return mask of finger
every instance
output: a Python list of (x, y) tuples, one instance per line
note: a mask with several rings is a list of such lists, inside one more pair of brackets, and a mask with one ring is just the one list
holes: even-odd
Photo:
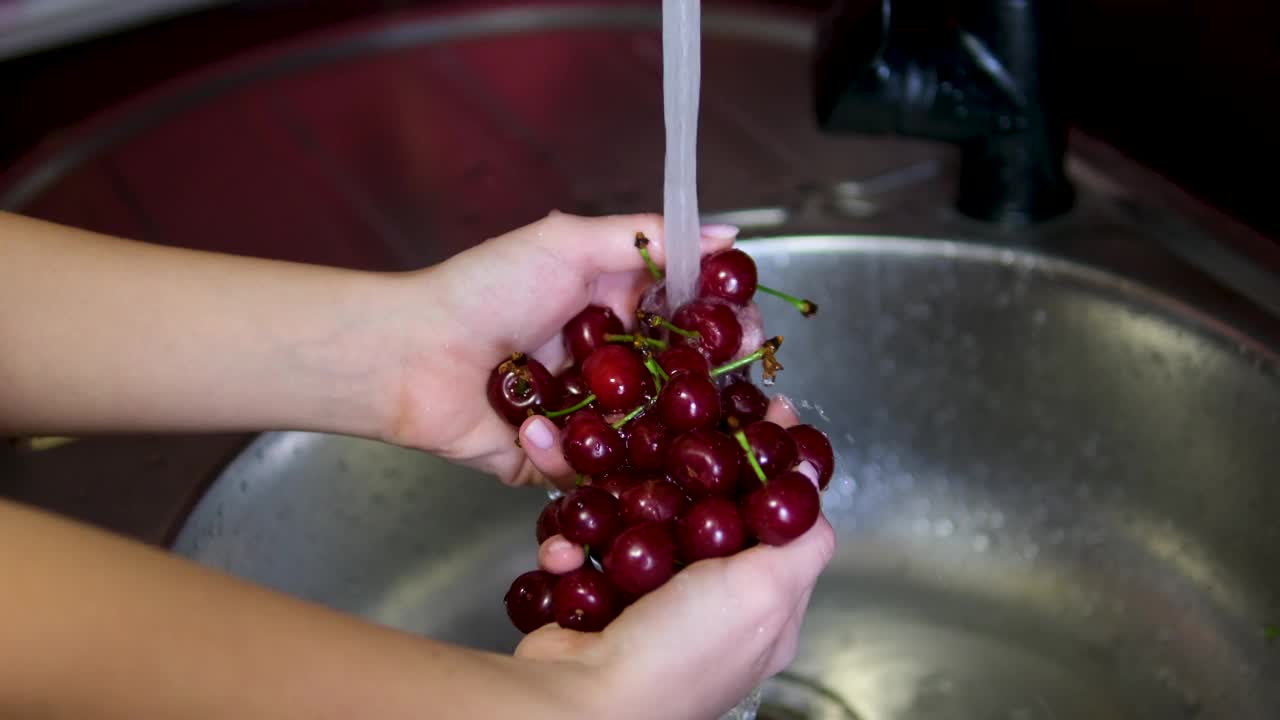
[(784, 395), (779, 394), (771, 397), (765, 415), (765, 419), (784, 428), (790, 427), (800, 423), (798, 414), (790, 400)]
[(521, 445), (533, 466), (555, 485), (563, 489), (572, 486), (576, 475), (565, 459), (561, 450), (559, 428), (546, 417), (535, 415), (526, 419), (519, 431)]
[(599, 634), (576, 632), (562, 628), (553, 622), (544, 626), (525, 636), (514, 651), (514, 656), (536, 660), (560, 661), (581, 656), (585, 646), (599, 641)]
[(531, 354), (533, 358), (543, 365), (553, 376), (558, 376), (568, 365), (569, 358), (563, 336), (559, 332)]
[(785, 669), (794, 661), (799, 645), (801, 632), (812, 593), (812, 588), (808, 588), (802, 595), (780, 633), (768, 665), (768, 674), (773, 675)]
[[(638, 232), (649, 240), (648, 253), (655, 263), (664, 267), (666, 258), (662, 216), (652, 213), (591, 217), (554, 213), (529, 227), (534, 243), (562, 258), (567, 265), (581, 272), (585, 278), (600, 274), (645, 269), (645, 264), (635, 245)], [(729, 226), (713, 225), (700, 232), (700, 246), (703, 254), (731, 246), (738, 230)], [(524, 228), (514, 233), (524, 235)]]
[(745, 560), (759, 565), (758, 571), (781, 585), (784, 592), (797, 597), (813, 586), (817, 578), (833, 557), (835, 549), (835, 533), (823, 514), (819, 514), (814, 526), (801, 536), (782, 546), (758, 545), (738, 555)]
[(539, 567), (546, 572), (558, 575), (562, 575), (582, 567), (586, 560), (586, 556), (582, 547), (565, 539), (562, 535), (557, 534), (540, 545), (538, 557)]

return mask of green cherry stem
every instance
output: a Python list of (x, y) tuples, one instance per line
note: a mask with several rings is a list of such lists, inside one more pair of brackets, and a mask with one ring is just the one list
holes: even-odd
[(586, 407), (596, 400), (595, 394), (590, 394), (573, 406), (559, 410), (545, 413), (545, 417), (550, 418), (555, 418), (570, 414)]
[(608, 342), (624, 342), (650, 346), (660, 350), (665, 350), (669, 345), (661, 339), (629, 334), (606, 334), (604, 339)]
[(576, 475), (575, 482), (575, 486), (582, 487), (586, 482), (586, 476), (580, 473)]
[(688, 339), (701, 339), (700, 333), (681, 328), (672, 323), (659, 315), (641, 310), (637, 310), (637, 317), (640, 322), (647, 324), (651, 327), (661, 327)]
[(777, 297), (787, 302), (797, 309), (803, 316), (810, 317), (817, 313), (819, 307), (810, 300), (797, 298), (785, 293), (766, 286), (758, 284), (757, 290)]
[(611, 425), (614, 430), (621, 429), (626, 423), (640, 415), (654, 405), (657, 397), (634, 409), (625, 416)]
[(655, 358), (650, 355), (645, 357), (645, 365), (654, 377), (660, 389), (662, 384), (669, 380), (669, 376), (661, 367), (657, 362)]
[[(745, 434), (741, 429), (737, 429), (734, 433), (735, 438), (743, 449), (751, 466), (756, 474), (762, 485), (767, 485), (767, 479), (763, 470), (751, 449)], [(730, 423), (736, 427), (737, 421)]]
[(663, 277), (663, 273), (652, 259), (648, 249), (649, 239), (641, 232), (637, 232), (635, 238), (635, 245), (644, 261), (648, 270), (655, 281), (660, 281)]
[(711, 377), (717, 377), (749, 365), (759, 360), (766, 359), (766, 373), (770, 375), (783, 368), (772, 358), (782, 343), (782, 337), (778, 336), (766, 341), (759, 350), (749, 355), (713, 369), (710, 373)]

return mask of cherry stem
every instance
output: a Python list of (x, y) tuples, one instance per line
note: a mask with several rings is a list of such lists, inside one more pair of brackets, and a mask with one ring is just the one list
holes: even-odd
[(646, 345), (654, 347), (660, 350), (665, 350), (668, 346), (667, 342), (657, 338), (651, 338), (639, 335), (623, 334), (605, 334), (605, 340), (609, 342), (627, 342), (639, 345)]
[(660, 391), (662, 384), (670, 379), (668, 375), (651, 355), (647, 355), (645, 359), (645, 365), (649, 370), (654, 377)]
[(631, 411), (625, 416), (611, 425), (614, 430), (621, 429), (626, 423), (640, 415), (651, 407), (652, 407), (656, 400), (656, 396), (654, 398)]
[(773, 357), (782, 342), (782, 336), (777, 336), (765, 342), (760, 349), (752, 354), (713, 369), (709, 375), (714, 378), (749, 365), (758, 360), (765, 360), (765, 373), (770, 377), (783, 367)]
[(570, 414), (586, 407), (596, 400), (595, 394), (590, 394), (573, 406), (559, 410), (545, 413), (545, 417), (550, 418), (555, 418)]
[(635, 245), (644, 261), (648, 270), (655, 281), (660, 281), (663, 277), (663, 273), (652, 259), (648, 249), (649, 239), (641, 232), (637, 232), (635, 238)]
[(774, 296), (782, 299), (790, 304), (794, 307), (805, 317), (810, 317), (817, 313), (819, 307), (810, 300), (797, 298), (788, 294), (760, 284), (757, 284), (757, 290)]
[[(751, 466), (755, 472), (762, 485), (767, 485), (767, 479), (763, 470), (751, 449), (748, 441), (743, 430), (737, 429), (734, 433), (735, 438), (743, 449)], [(737, 427), (736, 419), (731, 419), (731, 425)]]
[(637, 318), (643, 323), (647, 324), (651, 327), (661, 327), (689, 339), (701, 339), (700, 333), (681, 328), (675, 325), (669, 321), (656, 314), (647, 312), (643, 310), (637, 310)]
[(586, 477), (582, 474), (576, 474), (575, 482), (575, 486), (582, 487), (585, 483)]

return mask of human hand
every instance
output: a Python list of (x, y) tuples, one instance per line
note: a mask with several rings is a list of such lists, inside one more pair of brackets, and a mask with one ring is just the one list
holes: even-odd
[[(733, 556), (695, 562), (624, 610), (601, 633), (579, 633), (550, 624), (526, 636), (515, 652), (518, 657), (579, 663), (597, 671), (603, 679), (602, 695), (611, 703), (602, 716), (624, 718), (626, 708), (643, 708), (642, 715), (695, 720), (712, 720), (730, 709), (763, 681), (785, 668), (795, 657), (801, 626), (816, 579), (831, 559), (835, 546), (834, 531), (821, 514), (812, 529), (784, 546), (758, 545)], [(538, 560), (542, 570), (563, 575), (586, 562), (582, 549), (558, 535), (543, 542)], [(786, 428), (799, 422), (794, 410), (780, 398), (773, 398), (765, 418)], [(806, 461), (799, 469), (816, 482), (817, 471)]]
[[(555, 374), (568, 360), (560, 328), (591, 303), (612, 308), (628, 332), (636, 327), (635, 308), (642, 292), (652, 281), (634, 244), (637, 231), (650, 238), (649, 253), (658, 265), (666, 265), (661, 218), (651, 214), (588, 218), (555, 213), (542, 220), (485, 242), (428, 269), (406, 275), (400, 310), (402, 341), (393, 412), (386, 440), (410, 446), (492, 473), (508, 484), (571, 482), (573, 475), (559, 456), (556, 426), (544, 418), (532, 418), (520, 428), (521, 447), (516, 445), (517, 433), (485, 401), (485, 384), (492, 369), (515, 350), (531, 355)], [(701, 250), (707, 253), (732, 245), (734, 230), (718, 227), (705, 230)], [(541, 458), (541, 467), (532, 463), (524, 450)], [(425, 324), (421, 316), (430, 309), (431, 317)]]

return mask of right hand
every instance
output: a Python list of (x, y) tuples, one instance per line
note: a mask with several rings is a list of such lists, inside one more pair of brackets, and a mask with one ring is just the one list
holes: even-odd
[[(526, 636), (516, 650), (516, 656), (544, 660), (572, 660), (597, 670), (601, 717), (713, 720), (732, 708), (764, 681), (784, 669), (795, 657), (801, 626), (815, 582), (834, 554), (835, 534), (822, 513), (812, 529), (785, 546), (759, 545), (732, 556), (692, 563), (659, 588), (628, 607), (601, 633), (580, 633), (550, 624)], [(540, 566), (560, 575), (581, 566), (585, 559), (581, 550), (555, 535), (540, 548)], [(799, 423), (793, 409), (775, 397), (765, 418), (785, 427)], [(537, 465), (547, 461), (536, 453), (530, 458)], [(806, 462), (801, 469), (816, 478)]]

